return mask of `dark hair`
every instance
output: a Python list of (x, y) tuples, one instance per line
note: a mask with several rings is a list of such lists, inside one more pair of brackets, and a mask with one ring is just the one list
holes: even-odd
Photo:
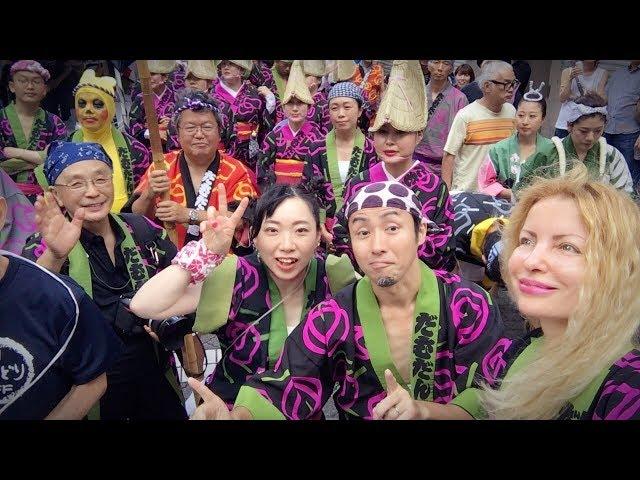
[(304, 201), (311, 211), (317, 230), (320, 230), (319, 207), (315, 197), (306, 191), (302, 185), (295, 185), (273, 184), (265, 190), (256, 203), (251, 225), (250, 238), (253, 241), (260, 231), (263, 221), (273, 216), (276, 209), (286, 200), (292, 198), (298, 198)]
[[(603, 107), (607, 105), (607, 101), (601, 96), (595, 92), (589, 91), (583, 95), (579, 97), (574, 101), (577, 104), (581, 104), (593, 108)], [(578, 118), (573, 122), (569, 123), (572, 125), (580, 121), (584, 120), (588, 118), (599, 116), (606, 122), (606, 115), (599, 113), (591, 113), (593, 114), (584, 115)]]
[(473, 82), (475, 79), (475, 74), (472, 67), (468, 64), (465, 63), (458, 66), (455, 70), (454, 75), (458, 75), (459, 74), (464, 75), (468, 75), (471, 77), (470, 78), (469, 82)]
[(176, 100), (174, 109), (174, 113), (172, 119), (172, 123), (177, 131), (181, 114), (186, 109), (184, 108), (188, 103), (198, 101), (211, 106), (211, 108), (190, 108), (188, 109), (196, 112), (211, 111), (217, 123), (219, 131), (221, 130), (222, 126), (219, 110), (213, 98), (208, 93), (195, 89), (189, 88), (185, 88), (176, 93)]
[(546, 99), (542, 98), (539, 100), (530, 100), (526, 99), (523, 97), (521, 97), (517, 104), (516, 108), (519, 108), (520, 104), (523, 102), (535, 103), (540, 105), (543, 120), (546, 117), (547, 107)]

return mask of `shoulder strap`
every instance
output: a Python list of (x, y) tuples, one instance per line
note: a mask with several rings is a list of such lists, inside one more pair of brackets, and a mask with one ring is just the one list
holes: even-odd
[(134, 238), (139, 242), (145, 245), (154, 241), (156, 237), (156, 232), (155, 230), (142, 215), (131, 213), (121, 213), (119, 215), (132, 229), (134, 234)]

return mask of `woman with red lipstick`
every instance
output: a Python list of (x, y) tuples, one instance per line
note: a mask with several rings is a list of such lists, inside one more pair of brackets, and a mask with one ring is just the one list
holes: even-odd
[(506, 419), (640, 419), (640, 353), (637, 333), (640, 326), (640, 255), (636, 242), (640, 235), (640, 210), (629, 197), (611, 186), (590, 180), (585, 167), (578, 166), (565, 177), (541, 180), (522, 192), (503, 237), (505, 244), (502, 268), (505, 281), (521, 312), (535, 329), (521, 341), (512, 343), (504, 355), (497, 379), (480, 388), (466, 390), (447, 407), (434, 407), (432, 417), (447, 416)]
[[(356, 279), (354, 271), (346, 256), (340, 259), (331, 256), (325, 261), (314, 255), (320, 241), (319, 207), (315, 199), (300, 186), (275, 185), (266, 190), (256, 204), (250, 235), (257, 252), (243, 257), (227, 256), (236, 228), (248, 203), (244, 198), (231, 216), (227, 216), (227, 205), (224, 186), (218, 188), (218, 211), (210, 207), (208, 216), (215, 219), (213, 231), (207, 230), (199, 242), (190, 242), (177, 255), (175, 263), (142, 289), (131, 302), (131, 309), (143, 318), (162, 318), (176, 314), (196, 312), (194, 330), (203, 333), (216, 333), (222, 345), (223, 357), (206, 384), (231, 406), (247, 376), (272, 368), (282, 350), (286, 338), (310, 309)], [(200, 254), (203, 261), (190, 262)], [(197, 272), (193, 269), (194, 263), (203, 269)]]
[[(452, 234), (454, 216), (447, 187), (440, 177), (433, 173), (425, 163), (413, 158), (416, 147), (421, 141), (427, 121), (426, 97), (422, 70), (417, 60), (395, 60), (391, 71), (389, 85), (380, 105), (375, 122), (369, 131), (374, 132), (373, 143), (380, 162), (354, 176), (347, 181), (343, 191), (343, 203), (348, 203), (362, 187), (370, 183), (383, 181), (396, 180), (414, 191), (421, 203), (424, 216), (430, 220), (426, 241), (420, 245), (419, 257), (431, 268), (451, 271), (456, 267), (455, 252), (455, 240)], [(344, 206), (337, 212), (333, 232), (333, 242), (338, 253), (345, 253), (354, 259), (350, 242)]]

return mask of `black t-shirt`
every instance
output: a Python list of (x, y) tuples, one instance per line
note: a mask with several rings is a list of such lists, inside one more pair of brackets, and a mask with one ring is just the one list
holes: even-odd
[[(99, 308), (107, 324), (118, 330), (115, 326), (120, 295), (134, 293), (134, 288), (121, 247), (125, 235), (114, 220), (109, 216), (110, 224), (115, 235), (114, 264), (108, 254), (103, 237), (82, 229), (80, 242), (88, 256), (91, 274), (93, 300)], [(163, 371), (169, 355), (161, 349), (154, 349), (154, 342), (140, 326), (136, 335), (124, 335), (120, 337), (125, 347), (120, 357), (108, 374), (109, 384), (128, 382), (146, 375)], [(145, 265), (149, 277), (168, 266), (177, 252), (175, 245), (170, 241), (163, 229), (139, 215), (131, 214), (122, 220), (138, 217), (141, 227), (132, 235)], [(43, 253), (41, 234), (37, 233), (27, 240), (23, 256), (34, 261)], [(69, 273), (69, 264), (67, 260), (61, 269), (61, 273), (65, 274)], [(150, 245), (145, 246), (143, 236), (152, 240)], [(142, 232), (143, 227), (147, 232)]]
[[(8, 268), (0, 283), (0, 410), (13, 400), (13, 403), (0, 415), (1, 419), (44, 419), (73, 386), (88, 383), (107, 371), (121, 352), (122, 344), (104, 321), (99, 310), (79, 285), (64, 275), (57, 276), (59, 282), (49, 272), (23, 259), (6, 255), (9, 260)], [(60, 351), (61, 354), (46, 372), (41, 374)], [(76, 319), (76, 303), (79, 312)], [(29, 383), (33, 385), (25, 391)]]

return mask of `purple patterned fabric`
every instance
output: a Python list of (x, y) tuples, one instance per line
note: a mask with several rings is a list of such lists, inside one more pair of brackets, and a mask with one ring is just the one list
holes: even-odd
[[(56, 140), (63, 140), (67, 137), (67, 132), (65, 124), (59, 117), (55, 115), (40, 109), (36, 115), (31, 131), (30, 138), (26, 139), (27, 143), (26, 148), (30, 150), (43, 151), (52, 142)], [(4, 147), (12, 147), (25, 148), (25, 146), (18, 145), (16, 138), (6, 113), (6, 107), (0, 110), (0, 162), (7, 159), (3, 152)], [(23, 183), (31, 185), (37, 185), (38, 183), (32, 169), (23, 175), (18, 174), (11, 177), (14, 182), (18, 182), (18, 176), (22, 177), (18, 183)]]
[[(248, 377), (246, 386), (256, 390), (289, 420), (309, 419), (317, 415), (332, 395), (341, 419), (371, 419), (373, 409), (387, 394), (377, 375), (370, 357), (372, 351), (366, 341), (362, 322), (355, 300), (355, 286), (351, 285), (310, 310), (300, 326), (289, 335), (280, 358), (273, 369)], [(434, 402), (446, 404), (467, 387), (468, 380), (482, 361), (503, 339), (503, 326), (498, 309), (491, 302), (487, 293), (475, 284), (445, 274), (447, 281), (443, 280), (436, 274), (441, 287), (439, 323), (439, 328), (435, 325), (436, 317), (416, 310), (410, 372), (422, 371), (423, 364), (435, 348), (435, 367), (432, 384), (426, 384), (417, 377), (413, 379), (411, 395), (414, 399), (426, 400), (431, 394)], [(437, 339), (429, 337), (426, 328), (437, 328)], [(467, 331), (478, 332), (470, 336)], [(458, 303), (462, 308), (453, 308)]]
[(332, 207), (334, 200), (333, 187), (326, 177), (324, 167), (319, 161), (319, 156), (324, 146), (324, 137), (313, 122), (305, 122), (295, 137), (286, 119), (275, 126), (273, 130), (267, 134), (263, 143), (262, 149), (259, 155), (256, 172), (259, 188), (263, 191), (271, 184), (276, 182), (274, 170), (276, 159), (300, 160), (305, 162), (300, 183), (308, 184), (313, 183), (321, 208), (328, 209)]
[(266, 86), (272, 93), (276, 94), (276, 88), (271, 69), (264, 60), (258, 60), (252, 69), (248, 79), (256, 88), (262, 86)]
[(49, 71), (45, 68), (38, 62), (34, 60), (21, 60), (14, 63), (10, 68), (10, 75), (13, 76), (16, 72), (23, 71), (28, 71), (40, 75), (43, 79), (45, 83), (49, 81), (50, 77)]
[[(255, 325), (250, 325), (272, 306), (266, 270), (256, 254), (247, 256), (238, 258), (233, 290), (227, 323), (215, 332), (221, 344), (223, 356), (213, 373), (206, 380), (207, 385), (228, 404), (233, 404), (240, 388), (244, 383), (245, 379), (251, 375), (264, 372), (269, 366), (268, 357), (269, 335), (271, 328), (271, 315), (267, 315)], [(316, 287), (305, 300), (305, 311), (331, 296), (323, 260), (317, 259), (312, 260), (317, 262)]]
[(356, 212), (362, 209), (369, 208), (385, 207), (396, 208), (406, 211), (418, 219), (423, 219), (422, 212), (422, 205), (410, 188), (394, 180), (368, 184), (358, 191), (345, 207), (346, 215), (347, 220)]
[(212, 90), (212, 96), (219, 102), (227, 105), (233, 111), (233, 125), (234, 135), (233, 144), (229, 147), (234, 151), (233, 156), (247, 165), (251, 170), (255, 171), (257, 158), (250, 158), (249, 151), (250, 139), (241, 133), (246, 126), (240, 124), (250, 124), (257, 132), (257, 141), (262, 144), (266, 136), (273, 129), (273, 115), (267, 111), (265, 99), (249, 81), (243, 83), (235, 98), (224, 89), (218, 79), (214, 84)]
[[(138, 93), (133, 100), (129, 116), (129, 126), (127, 132), (137, 140), (144, 144), (147, 148), (151, 148), (149, 139), (145, 138), (144, 134), (147, 129), (145, 112), (142, 93)], [(159, 97), (155, 95), (153, 97), (156, 113), (159, 123), (164, 118), (172, 119), (175, 103), (175, 93), (169, 82), (167, 81), (164, 91)], [(165, 153), (171, 150), (172, 146), (176, 139), (171, 140), (168, 133), (167, 141), (163, 141), (163, 150)]]
[[(564, 420), (640, 420), (640, 350), (634, 348), (612, 364), (590, 406), (583, 412), (576, 412), (571, 404), (567, 405), (560, 413), (558, 418)], [(523, 338), (516, 341), (505, 339), (498, 341), (481, 362), (481, 370), (477, 371), (477, 376), (473, 383), (477, 387), (485, 380), (491, 385), (496, 385), (496, 380), (502, 379), (518, 356), (530, 343), (532, 339), (542, 336), (542, 330), (538, 327)]]
[(314, 104), (309, 106), (307, 116), (307, 121), (314, 122), (322, 134), (325, 135), (330, 131), (332, 127), (328, 105), (328, 101), (325, 94), (318, 90), (313, 96)]

